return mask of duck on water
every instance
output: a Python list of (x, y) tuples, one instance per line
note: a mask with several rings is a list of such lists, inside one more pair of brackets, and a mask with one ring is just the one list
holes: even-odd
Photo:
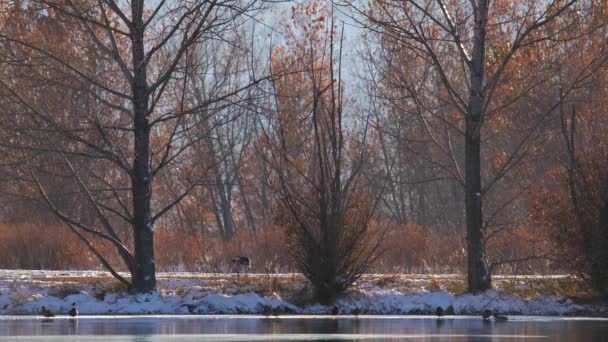
[(40, 313), (43, 316), (47, 318), (50, 318), (55, 317), (54, 313), (52, 312), (44, 306), (42, 306)]
[[(50, 310), (44, 306), (42, 306), (40, 312), (40, 314), (46, 318), (54, 318), (55, 314)], [(77, 317), (79, 313), (77, 309), (74, 304), (72, 304), (72, 308), (68, 311), (69, 316), (73, 318)]]
[(493, 313), (491, 310), (487, 309), (485, 310), (484, 310), (482, 314), (482, 318), (486, 321), (491, 320), (489, 319), (493, 316), (495, 321), (506, 321), (508, 320), (507, 316), (501, 315), (495, 312)]
[(77, 308), (76, 308), (74, 303), (73, 303), (71, 308), (68, 313), (71, 317), (75, 317), (78, 316), (78, 312)]

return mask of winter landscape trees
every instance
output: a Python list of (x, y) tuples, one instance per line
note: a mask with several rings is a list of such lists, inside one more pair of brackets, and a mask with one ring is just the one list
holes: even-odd
[[(18, 231), (67, 232), (76, 239), (42, 239), (44, 248), (71, 251), (76, 241), (92, 266), (102, 265), (134, 292), (154, 291), (159, 252), (166, 259), (160, 268), (226, 271), (233, 256), (250, 253), (259, 272), (298, 271), (308, 277), (318, 301), (330, 303), (367, 271), (466, 272), (469, 292), (490, 289), (492, 272), (578, 272), (600, 293), (606, 294), (606, 203), (605, 146), (606, 6), (602, 1), (583, 0), (523, 1), (369, 1), (364, 3), (313, 1), (299, 4), (233, 0), (159, 1), (3, 1), (0, 10), (0, 212), (6, 250), (31, 238)], [(0, 267), (22, 267), (18, 258), (10, 258), (0, 263)], [(67, 251), (52, 258), (77, 258)]]
[(366, 155), (366, 127), (363, 127), (362, 142), (358, 144), (345, 137), (346, 111), (352, 108), (344, 100), (344, 86), (342, 78), (342, 45), (334, 39), (344, 37), (338, 34), (333, 13), (314, 4), (295, 6), (291, 14), (295, 22), (294, 32), (288, 32), (286, 46), (273, 55), (273, 67), (283, 69), (287, 67), (294, 71), (274, 80), (276, 119), (270, 122), (271, 132), (266, 135), (272, 150), (269, 162), (276, 175), (275, 191), (278, 195), (277, 222), (287, 228), (288, 242), (291, 246), (296, 268), (306, 276), (314, 288), (316, 298), (323, 304), (330, 304), (365, 272), (377, 256), (380, 239), (372, 234), (370, 224), (376, 202), (374, 194), (362, 188), (360, 173), (363, 159)]
[[(134, 1), (129, 4), (113, 2), (4, 2), (2, 41), (6, 67), (3, 87), (9, 101), (7, 111), (20, 111), (20, 118), (7, 117), (14, 125), (5, 124), (3, 128), (17, 133), (28, 132), (33, 141), (25, 141), (9, 136), (6, 146), (13, 152), (14, 162), (25, 166), (25, 170), (14, 170), (14, 178), (35, 185), (38, 200), (62, 221), (79, 234), (87, 233), (113, 243), (131, 275), (130, 285), (122, 276), (122, 281), (136, 292), (149, 292), (155, 288), (154, 223), (195, 188), (200, 181), (194, 176), (183, 181), (175, 196), (153, 206), (152, 201), (154, 179), (172, 167), (193, 142), (186, 140), (189, 131), (208, 123), (208, 118), (188, 120), (193, 115), (207, 115), (200, 110), (226, 100), (237, 93), (236, 89), (225, 90), (194, 105), (185, 102), (189, 85), (196, 71), (197, 60), (193, 60), (204, 44), (214, 40), (230, 41), (241, 16), (257, 10), (255, 2), (216, 1), (199, 1), (194, 3), (164, 2), (151, 6), (142, 1)], [(53, 200), (39, 174), (47, 171), (37, 158), (42, 152), (55, 158), (54, 163), (63, 163), (62, 177), (70, 178), (91, 208), (84, 218), (89, 220), (88, 225)], [(118, 233), (113, 218), (130, 228), (132, 246), (128, 247)], [(72, 156), (99, 163), (83, 171), (78, 170)], [(70, 108), (61, 104), (81, 99), (86, 103)], [(39, 95), (27, 90), (46, 84)], [(244, 69), (239, 68), (240, 77), (248, 78)], [(92, 185), (87, 178), (97, 179), (102, 182)], [(194, 141), (202, 140), (207, 132), (203, 131)], [(49, 90), (60, 93), (49, 98)], [(97, 219), (99, 228), (95, 227), (92, 217)], [(31, 131), (37, 131), (39, 136), (32, 137)], [(226, 70), (226, 78), (232, 75)]]
[[(571, 15), (564, 19), (577, 1), (553, 1), (546, 4), (535, 2), (504, 2), (474, 1), (464, 3), (439, 1), (372, 1), (369, 11), (360, 13), (367, 17), (370, 29), (380, 35), (381, 49), (387, 50), (383, 56), (386, 60), (376, 60), (381, 72), (387, 74), (386, 85), (400, 87), (398, 95), (407, 97), (392, 101), (390, 105), (402, 105), (394, 102), (412, 102), (429, 134), (430, 138), (449, 159), (448, 164), (438, 164), (462, 185), (464, 192), (466, 230), (468, 287), (470, 291), (482, 291), (491, 287), (491, 275), (486, 256), (484, 234), (487, 224), (482, 214), (482, 203), (497, 182), (522, 159), (528, 148), (527, 143), (546, 117), (538, 110), (532, 118), (533, 124), (526, 129), (534, 133), (511, 137), (522, 141), (503, 153), (504, 157), (494, 172), (486, 174), (482, 183), (482, 139), (484, 123), (502, 119), (521, 101), (529, 100), (531, 94), (538, 96), (538, 88), (549, 86), (551, 78), (538, 72), (513, 77), (510, 73), (512, 64), (517, 63), (517, 59), (539, 53), (535, 46), (546, 42), (572, 39), (564, 30), (577, 27)], [(428, 127), (430, 120), (444, 126), (446, 138), (439, 140), (442, 134), (432, 133)], [(404, 73), (414, 69), (410, 77), (394, 78), (393, 70)], [(588, 11), (587, 7), (575, 7), (579, 11)], [(509, 89), (509, 95), (503, 96), (505, 88)], [(462, 141), (454, 142), (461, 137)]]

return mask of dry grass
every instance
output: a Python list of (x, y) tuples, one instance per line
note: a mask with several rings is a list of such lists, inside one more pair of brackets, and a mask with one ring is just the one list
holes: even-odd
[(593, 294), (585, 285), (583, 281), (577, 278), (547, 278), (519, 279), (502, 279), (494, 282), (497, 289), (510, 295), (525, 298), (537, 298), (544, 295), (553, 295), (582, 300), (593, 298)]
[(101, 276), (103, 277), (95, 276), (83, 276), (79, 277), (67, 276), (55, 276), (53, 277), (31, 277), (32, 281), (36, 282), (40, 282), (47, 283), (47, 282), (54, 283), (71, 284), (90, 285), (107, 282), (111, 282), (115, 280), (115, 278), (108, 276)]
[(427, 290), (432, 292), (436, 291), (440, 291), (442, 290), (442, 286), (440, 282), (437, 278), (432, 278), (430, 281), (428, 287), (427, 285)]
[(48, 292), (49, 295), (63, 299), (68, 296), (71, 295), (80, 294), (81, 290), (75, 287), (71, 286), (57, 286), (49, 289)]
[(444, 287), (445, 287), (445, 290), (453, 294), (458, 295), (465, 293), (467, 289), (466, 283), (463, 276), (462, 279), (456, 279), (446, 280)]
[(382, 277), (374, 279), (376, 281), (372, 281), (376, 286), (381, 287), (385, 287), (396, 283), (399, 276), (398, 274), (386, 274), (382, 276)]
[(117, 281), (113, 281), (108, 283), (107, 283), (102, 286), (96, 290), (95, 294), (94, 292), (94, 297), (100, 301), (104, 300), (106, 295), (113, 293), (127, 292), (127, 288), (121, 282)]

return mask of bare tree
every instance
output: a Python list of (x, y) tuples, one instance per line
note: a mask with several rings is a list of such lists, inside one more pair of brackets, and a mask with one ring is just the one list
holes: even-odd
[[(608, 61), (604, 45), (591, 38), (581, 50), (591, 56), (595, 49), (599, 50), (599, 65), (594, 74), (579, 92), (573, 94), (566, 100), (569, 106), (564, 104), (560, 106), (561, 137), (565, 146), (563, 166), (565, 177), (567, 200), (555, 200), (556, 209), (548, 210), (550, 214), (541, 214), (542, 220), (554, 228), (553, 241), (559, 251), (558, 260), (564, 262), (590, 284), (591, 288), (604, 298), (608, 297), (608, 272), (606, 271), (608, 262), (608, 176), (606, 172), (606, 132), (605, 121), (606, 109), (603, 103), (593, 100), (597, 97), (604, 97), (604, 88), (598, 85), (606, 79), (606, 64)], [(582, 113), (578, 113), (576, 107), (580, 103)]]
[[(188, 83), (192, 61), (188, 54), (201, 42), (212, 40), (231, 40), (226, 34), (258, 9), (256, 1), (162, 1), (152, 4), (137, 0), (126, 3), (112, 1), (35, 1), (26, 3), (3, 0), (5, 10), (0, 36), (0, 43), (8, 54), (1, 83), (4, 93), (12, 99), (12, 104), (27, 111), (31, 120), (27, 125), (38, 126), (39, 141), (35, 142), (12, 141), (4, 146), (24, 152), (22, 156), (30, 171), (30, 178), (46, 206), (60, 219), (83, 234), (103, 239), (114, 245), (132, 276), (129, 284), (133, 292), (148, 292), (155, 289), (154, 223), (201, 183), (199, 178), (185, 182), (179, 194), (163, 203), (153, 203), (154, 179), (179, 159), (192, 145), (184, 138), (193, 125), (184, 126), (185, 119), (209, 104), (225, 101), (242, 89), (235, 89), (193, 106), (187, 106), (178, 92), (186, 92), (182, 85)], [(92, 206), (101, 229), (86, 224), (58, 206), (49, 196), (39, 176), (40, 165), (34, 165), (30, 153), (45, 151), (55, 154)], [(18, 76), (33, 68), (40, 71), (31, 84), (48, 88), (79, 89), (79, 95), (91, 98), (100, 108), (94, 112), (78, 113), (79, 122), (62, 122), (44, 101), (34, 101), (33, 95), (17, 82), (28, 82)], [(91, 179), (107, 180), (103, 173), (119, 172), (129, 184), (106, 182), (104, 189), (96, 189), (72, 162), (71, 155), (102, 161), (109, 170), (89, 170)], [(73, 49), (66, 51), (43, 33), (49, 28), (64, 26), (74, 33), (70, 42)], [(133, 245), (130, 249), (115, 229), (115, 218), (130, 227)], [(86, 58), (85, 52), (91, 52), (100, 62)], [(260, 79), (251, 79), (243, 88), (257, 84)]]
[[(237, 196), (244, 200), (242, 204), (248, 224), (255, 230), (255, 225), (249, 204), (243, 193), (243, 185), (241, 169), (245, 153), (253, 136), (253, 117), (250, 105), (255, 100), (256, 92), (250, 89), (241, 93), (231, 106), (221, 105), (203, 106), (197, 118), (201, 120), (198, 130), (193, 131), (193, 139), (204, 137), (202, 144), (197, 144), (196, 157), (209, 171), (210, 177), (207, 188), (209, 191), (218, 229), (223, 239), (230, 240), (234, 238), (236, 233), (236, 218), (233, 212)], [(203, 54), (210, 57), (205, 65), (201, 65), (196, 77), (191, 78), (191, 98), (194, 105), (207, 103), (211, 99), (243, 85), (243, 75), (239, 70), (245, 65), (249, 64), (248, 55), (233, 46), (222, 49), (216, 45), (212, 45)], [(217, 75), (210, 79), (209, 75)]]
[[(449, 157), (450, 164), (437, 165), (461, 183), (464, 189), (467, 242), (468, 291), (482, 291), (491, 287), (491, 275), (486, 256), (484, 240), (484, 222), (482, 212), (482, 200), (494, 185), (527, 154), (528, 143), (536, 133), (538, 125), (546, 121), (546, 115), (535, 119), (527, 135), (522, 138), (494, 174), (482, 183), (482, 133), (484, 124), (509, 109), (521, 99), (545, 83), (540, 79), (521, 77), (518, 83), (506, 76), (514, 60), (536, 45), (559, 40), (572, 25), (557, 20), (573, 9), (577, 0), (564, 1), (557, 0), (546, 3), (531, 1), (514, 4), (507, 9), (505, 3), (494, 3), (484, 0), (465, 2), (434, 0), (394, 2), (378, 0), (371, 2), (369, 12), (356, 11), (368, 20), (362, 24), (382, 37), (384, 44), (395, 49), (404, 48), (413, 56), (429, 66), (426, 73), (418, 74), (422, 78), (428, 78), (433, 86), (423, 83), (419, 87), (407, 89), (408, 94), (422, 111), (422, 116), (441, 122), (463, 139), (463, 162), (450, 141), (439, 141), (431, 135), (430, 140)], [(505, 84), (518, 85), (511, 96), (501, 96), (500, 90)], [(419, 95), (430, 89), (435, 89), (437, 96), (432, 104)], [(545, 113), (553, 113), (554, 105)]]
[[(274, 188), (278, 195), (278, 205), (277, 220), (288, 229), (289, 241), (296, 266), (307, 278), (313, 286), (316, 298), (323, 304), (331, 303), (365, 272), (377, 255), (380, 238), (371, 233), (370, 223), (376, 202), (363, 192), (360, 185), (360, 166), (365, 152), (364, 148), (358, 149), (348, 157), (348, 149), (355, 147), (345, 139), (345, 123), (343, 93), (341, 73), (341, 44), (338, 52), (334, 51), (334, 31), (332, 15), (324, 16), (323, 10), (309, 12), (303, 4), (300, 10), (313, 13), (312, 17), (303, 18), (307, 29), (301, 44), (293, 44), (302, 48), (275, 55), (275, 67), (286, 66), (303, 71), (295, 75), (277, 79), (274, 84), (276, 100), (276, 118), (271, 122), (273, 135), (266, 135), (274, 148), (269, 162), (276, 177)], [(331, 28), (321, 36), (316, 35), (314, 28), (319, 23), (331, 23)]]

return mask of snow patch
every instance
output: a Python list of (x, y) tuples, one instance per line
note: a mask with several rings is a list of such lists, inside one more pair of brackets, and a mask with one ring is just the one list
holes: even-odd
[(504, 314), (537, 315), (571, 315), (589, 311), (590, 307), (574, 304), (572, 300), (557, 296), (542, 296), (536, 299), (526, 299), (512, 296), (492, 290), (477, 294), (465, 294), (456, 296), (446, 291), (429, 292), (425, 291), (414, 292), (405, 294), (394, 290), (386, 290), (375, 288), (370, 290), (358, 292), (336, 301), (341, 313), (352, 313), (356, 311), (371, 314), (433, 314), (437, 307), (446, 308), (452, 305), (455, 313), (460, 315), (479, 314), (487, 309)]
[(277, 313), (298, 313), (302, 310), (295, 306), (273, 297), (262, 297), (253, 293), (232, 296), (228, 296), (220, 294), (213, 294), (205, 297), (200, 302), (196, 303), (192, 309), (193, 312), (201, 314), (251, 314), (262, 313), (266, 310)]

